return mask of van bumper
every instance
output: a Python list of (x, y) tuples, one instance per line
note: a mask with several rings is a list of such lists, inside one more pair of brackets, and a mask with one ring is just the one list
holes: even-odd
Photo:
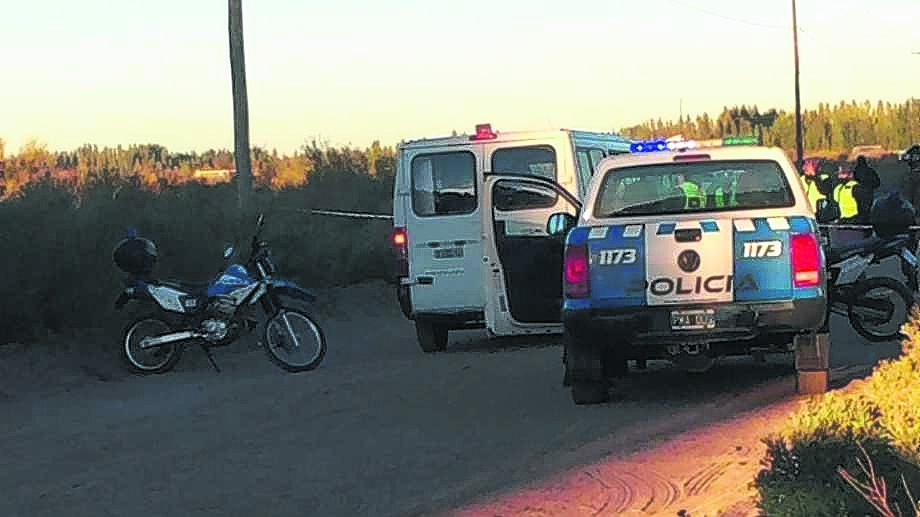
[(480, 310), (464, 310), (420, 311), (413, 310), (409, 286), (401, 285), (396, 288), (397, 298), (402, 312), (407, 319), (415, 321), (422, 320), (439, 325), (443, 325), (451, 329), (474, 329), (485, 328), (484, 312)]

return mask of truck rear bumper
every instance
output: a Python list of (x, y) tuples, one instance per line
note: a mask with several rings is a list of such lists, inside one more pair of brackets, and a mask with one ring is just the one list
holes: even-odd
[[(663, 349), (669, 345), (707, 344), (714, 345), (739, 342), (739, 349), (749, 349), (753, 346), (773, 344), (780, 337), (785, 339), (800, 333), (819, 329), (826, 319), (826, 302), (822, 298), (763, 303), (742, 303), (656, 307), (639, 307), (600, 309), (564, 309), (562, 315), (566, 331), (572, 335), (585, 336), (601, 341), (651, 349)], [(690, 330), (673, 330), (671, 326), (671, 311), (689, 309), (713, 309), (715, 313), (715, 327), (710, 329)]]

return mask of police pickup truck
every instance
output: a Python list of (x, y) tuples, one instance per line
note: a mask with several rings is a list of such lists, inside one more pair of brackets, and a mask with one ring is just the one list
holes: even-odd
[[(717, 142), (634, 142), (631, 154), (608, 157), (598, 164), (578, 216), (558, 212), (549, 217), (547, 232), (565, 236), (562, 317), (566, 336), (565, 379), (576, 404), (602, 403), (608, 399), (609, 379), (627, 374), (629, 360), (667, 359), (682, 369), (705, 371), (719, 356), (759, 355), (768, 350), (791, 352), (795, 335), (818, 332), (825, 325), (827, 297), (824, 258), (814, 209), (810, 208), (798, 173), (782, 150), (754, 145), (753, 141), (735, 138)], [(833, 218), (839, 209), (824, 199), (818, 207), (818, 221)]]

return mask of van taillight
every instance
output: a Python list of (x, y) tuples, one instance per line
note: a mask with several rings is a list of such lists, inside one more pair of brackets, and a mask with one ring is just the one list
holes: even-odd
[(408, 254), (408, 237), (405, 227), (396, 226), (392, 231), (390, 240), (393, 247), (395, 262), (395, 273), (397, 278), (407, 277), (409, 273)]
[(820, 247), (817, 237), (812, 233), (791, 234), (790, 243), (790, 249), (794, 287), (798, 288), (805, 287), (817, 287), (820, 283), (820, 270), (821, 266)]
[(585, 244), (567, 246), (565, 250), (564, 265), (564, 290), (566, 298), (586, 298), (589, 294), (589, 262), (587, 245)]

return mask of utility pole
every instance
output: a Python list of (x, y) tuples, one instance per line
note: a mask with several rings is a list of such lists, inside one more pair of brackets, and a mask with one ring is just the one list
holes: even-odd
[(249, 138), (248, 101), (246, 82), (243, 36), (242, 9), (241, 0), (228, 0), (229, 18), (229, 45), (231, 69), (235, 150), (234, 154), (238, 195), (238, 207), (241, 217), (245, 217), (249, 207), (252, 188), (252, 177)]
[(792, 0), (793, 35), (794, 41), (794, 51), (795, 113), (796, 164), (800, 171), (803, 165), (804, 157), (802, 123), (800, 92), (800, 82), (799, 78), (800, 74), (798, 38), (796, 0)]
[[(908, 136), (908, 147), (913, 144), (913, 133), (912, 131), (913, 127), (911, 116), (912, 118), (912, 107), (914, 99), (912, 96), (907, 102), (907, 106), (906, 113), (907, 119), (906, 123)], [(911, 53), (914, 55), (920, 55), (920, 51), (915, 51)]]

